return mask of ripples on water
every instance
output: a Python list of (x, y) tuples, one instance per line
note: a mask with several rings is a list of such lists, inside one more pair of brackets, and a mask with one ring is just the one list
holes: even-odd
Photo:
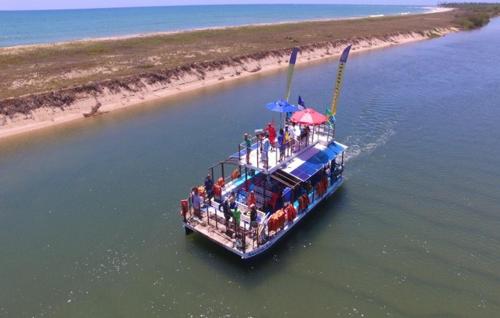
[[(350, 146), (346, 183), (342, 189), (275, 249), (260, 260), (245, 264), (198, 236), (185, 237), (179, 224), (178, 201), (192, 184), (206, 173), (206, 167), (232, 152), (243, 131), (250, 131), (263, 124), (262, 106), (284, 89), (284, 72), (228, 84), (147, 107), (117, 113), (0, 144), (0, 254), (3, 260), (0, 269), (0, 316), (57, 317), (245, 316), (462, 317), (494, 317), (500, 309), (500, 242), (499, 125), (499, 20), (482, 30), (355, 56), (348, 63), (338, 117), (338, 139)], [(308, 104), (323, 110), (330, 98), (337, 61), (298, 68), (293, 92), (300, 92)]]

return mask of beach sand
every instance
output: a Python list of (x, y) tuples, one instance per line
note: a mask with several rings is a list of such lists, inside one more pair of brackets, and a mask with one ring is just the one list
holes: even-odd
[[(157, 100), (177, 94), (215, 85), (241, 78), (249, 77), (259, 73), (263, 73), (287, 67), (288, 65), (285, 60), (286, 56), (267, 58), (260, 60), (250, 60), (239, 66), (228, 66), (219, 70), (206, 72), (204, 79), (200, 79), (196, 74), (187, 74), (177, 80), (166, 85), (149, 85), (137, 92), (122, 92), (118, 94), (107, 92), (100, 95), (97, 99), (101, 105), (98, 112), (107, 112)], [(30, 117), (19, 114), (3, 123), (0, 127), (0, 138), (28, 132), (62, 123), (85, 118), (84, 114), (91, 112), (92, 107), (96, 105), (96, 98), (89, 97), (79, 100), (66, 109), (43, 108), (33, 111)], [(370, 50), (380, 49), (427, 39), (457, 31), (454, 27), (446, 29), (433, 30), (427, 34), (415, 33), (410, 33), (393, 36), (382, 39), (374, 38), (361, 41), (353, 45), (352, 55)], [(304, 64), (325, 59), (331, 59), (339, 56), (345, 46), (340, 47), (325, 47), (306, 52), (301, 52), (298, 59), (297, 64)]]

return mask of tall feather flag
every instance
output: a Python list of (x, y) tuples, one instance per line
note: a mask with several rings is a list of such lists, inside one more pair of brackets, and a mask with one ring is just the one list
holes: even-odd
[(295, 65), (297, 60), (297, 56), (299, 52), (299, 48), (293, 48), (292, 51), (290, 58), (288, 70), (287, 81), (287, 86), (286, 90), (285, 99), (287, 101), (289, 101), (291, 90), (292, 79), (293, 77)]
[(334, 121), (335, 120), (334, 116), (336, 115), (338, 99), (339, 99), (340, 92), (342, 85), (344, 74), (345, 65), (347, 61), (352, 45), (348, 45), (344, 50), (340, 58), (338, 71), (336, 81), (335, 89), (330, 111), (327, 111), (327, 115), (330, 117), (330, 121)]

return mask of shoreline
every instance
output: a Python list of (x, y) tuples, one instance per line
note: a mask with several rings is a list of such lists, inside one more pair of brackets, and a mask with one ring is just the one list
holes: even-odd
[[(96, 114), (105, 113), (120, 109), (132, 107), (148, 102), (154, 102), (168, 97), (202, 88), (212, 87), (220, 83), (226, 83), (238, 79), (250, 77), (256, 74), (263, 74), (288, 67), (288, 50), (286, 49), (273, 55), (255, 59), (247, 58), (241, 63), (235, 65), (227, 64), (217, 69), (208, 71), (201, 77), (197, 70), (190, 70), (173, 80), (162, 83), (144, 84), (140, 89), (122, 90), (115, 92), (108, 90), (98, 95), (88, 95), (81, 96), (67, 107), (55, 108), (44, 107), (31, 111), (29, 115), (17, 114), (11, 118), (4, 116), (4, 123), (0, 122), (0, 140), (9, 137), (24, 134), (81, 119), (88, 119), (83, 115), (90, 113), (96, 105), (100, 105)], [(378, 49), (420, 41), (442, 36), (460, 30), (453, 27), (447, 28), (437, 28), (423, 32), (410, 32), (378, 37), (359, 39), (352, 39), (346, 42), (353, 43), (352, 53), (355, 54)], [(301, 65), (313, 62), (323, 61), (338, 57), (346, 43), (340, 43), (336, 46), (329, 43), (325, 45), (302, 49), (298, 59), (297, 64)]]
[(275, 22), (246, 24), (227, 26), (218, 26), (186, 29), (167, 31), (160, 31), (129, 34), (123, 35), (95, 37), (96, 38), (84, 38), (43, 43), (23, 44), (0, 47), (0, 51), (10, 51), (35, 49), (49, 47), (63, 46), (78, 43), (87, 43), (113, 41), (125, 40), (150, 37), (156, 36), (171, 35), (187, 33), (199, 31), (216, 31), (249, 27), (270, 26), (277, 26), (287, 24), (298, 24), (312, 22), (320, 22), (343, 21), (367, 19), (373, 19), (389, 17), (424, 15), (436, 13), (441, 13), (456, 10), (453, 8), (435, 7), (429, 6), (422, 6), (429, 11), (414, 13), (400, 13), (396, 14), (360, 16), (333, 18), (312, 19), (302, 20), (296, 20)]

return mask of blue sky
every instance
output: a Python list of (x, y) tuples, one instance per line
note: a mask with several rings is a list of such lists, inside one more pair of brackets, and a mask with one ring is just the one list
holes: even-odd
[[(297, 0), (273, 0), (269, 1), (261, 0), (237, 0), (233, 1), (215, 0), (186, 0), (182, 1), (178, 0), (44, 0), (40, 1), (30, 0), (0, 0), (0, 10), (19, 10), (42, 9), (84, 8), (113, 7), (148, 6), (175, 5), (213, 4), (231, 4), (254, 3), (341, 3), (364, 4), (412, 4), (423, 5), (436, 4), (438, 0), (346, 0), (317, 0), (313, 1)], [(495, 3), (495, 0), (490, 1)]]

